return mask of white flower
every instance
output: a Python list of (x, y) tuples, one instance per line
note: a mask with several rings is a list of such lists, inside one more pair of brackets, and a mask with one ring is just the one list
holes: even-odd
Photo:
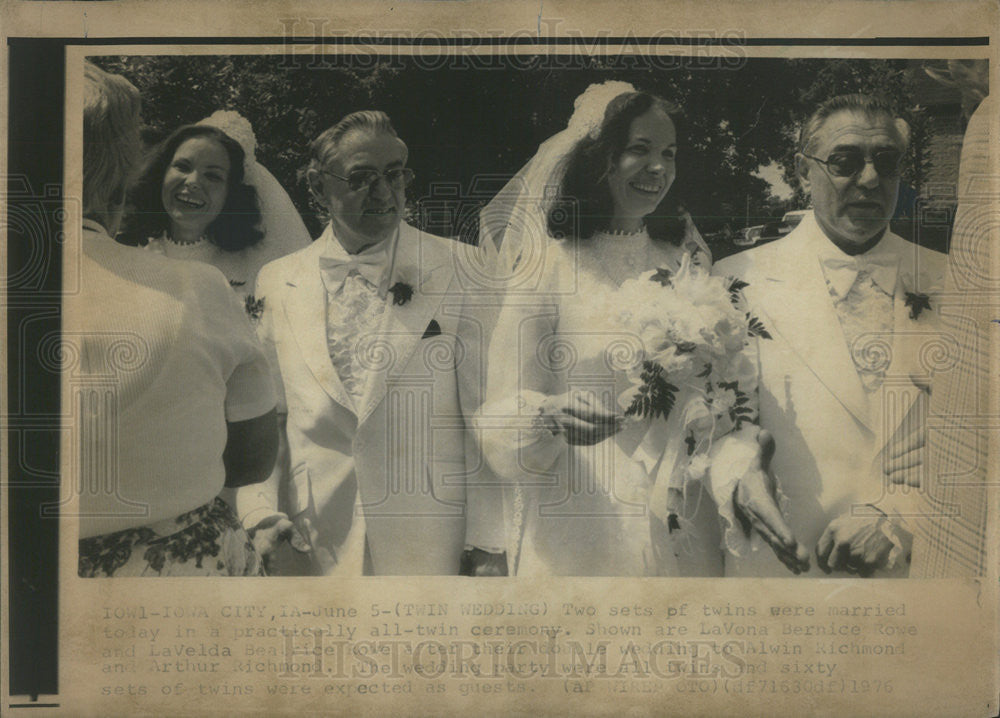
[(574, 112), (568, 124), (568, 128), (577, 130), (581, 136), (585, 134), (591, 134), (597, 131), (601, 124), (608, 104), (616, 97), (622, 94), (635, 91), (634, 87), (629, 83), (618, 81), (609, 81), (603, 83), (591, 84), (583, 94), (576, 98), (574, 102)]
[(711, 402), (712, 408), (717, 416), (721, 416), (729, 412), (735, 406), (737, 398), (736, 393), (731, 389), (717, 389), (711, 394)]
[(679, 399), (684, 403), (682, 425), (697, 437), (715, 432), (718, 419), (729, 420), (729, 412), (736, 407), (737, 396), (733, 390), (717, 390), (710, 398), (706, 394), (714, 385), (736, 383), (744, 393), (755, 389), (754, 365), (744, 355), (748, 334), (748, 320), (745, 312), (733, 306), (726, 279), (711, 275), (685, 255), (677, 272), (670, 275), (669, 283), (662, 282), (656, 269), (625, 282), (616, 290), (603, 292), (595, 297), (588, 320), (597, 332), (635, 337), (641, 347), (634, 364), (619, 362), (617, 368), (623, 370), (632, 387), (619, 398), (629, 402), (643, 387), (644, 362), (652, 362), (663, 369), (662, 379), (690, 395), (691, 399)]
[(694, 396), (685, 404), (682, 424), (687, 429), (695, 432), (696, 436), (701, 436), (713, 431), (715, 423), (715, 419), (708, 405), (701, 396)]
[(690, 460), (685, 470), (685, 474), (689, 480), (700, 480), (706, 475), (711, 465), (711, 462), (708, 456), (704, 454), (695, 454)]
[(682, 382), (693, 374), (696, 369), (700, 370), (702, 363), (696, 361), (696, 356), (692, 352), (678, 353), (676, 346), (671, 345), (659, 352), (650, 356), (650, 360), (662, 367), (667, 374), (668, 380), (674, 383)]
[(230, 110), (217, 111), (197, 124), (205, 125), (217, 128), (239, 143), (245, 154), (247, 164), (254, 162), (257, 142), (250, 122), (238, 112)]

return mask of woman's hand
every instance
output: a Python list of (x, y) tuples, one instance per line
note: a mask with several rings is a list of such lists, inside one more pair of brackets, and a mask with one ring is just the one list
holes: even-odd
[(541, 417), (553, 433), (564, 435), (568, 444), (586, 446), (597, 444), (621, 430), (624, 425), (624, 415), (607, 411), (593, 392), (575, 390), (556, 396), (549, 397), (542, 403)]

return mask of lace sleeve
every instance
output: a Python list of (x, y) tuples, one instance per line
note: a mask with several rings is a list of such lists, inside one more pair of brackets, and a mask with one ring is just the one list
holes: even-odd
[[(486, 400), (474, 418), (474, 424), (482, 445), (483, 454), (493, 470), (503, 478), (516, 481), (527, 474), (544, 471), (550, 468), (566, 445), (547, 425), (541, 414), (542, 404), (547, 397), (561, 393), (566, 382), (538, 350), (547, 337), (555, 336), (557, 324), (557, 308), (552, 301), (527, 301), (523, 298), (508, 297), (500, 314), (490, 345)], [(511, 351), (517, 353), (511, 361)]]

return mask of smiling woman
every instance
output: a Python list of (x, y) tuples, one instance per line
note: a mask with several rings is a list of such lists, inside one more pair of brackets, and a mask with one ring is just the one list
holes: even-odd
[(630, 92), (620, 94), (609, 103), (603, 124), (581, 139), (568, 156), (558, 198), (547, 214), (548, 230), (553, 237), (588, 239), (600, 230), (635, 232), (645, 226), (652, 238), (679, 244), (688, 232), (690, 224), (675, 195), (670, 193), (676, 174), (677, 131), (672, 117), (677, 107), (649, 93)]
[(170, 220), (170, 239), (179, 244), (191, 244), (201, 240), (208, 226), (218, 217), (226, 203), (231, 163), (222, 143), (204, 136), (196, 136), (183, 142), (177, 149), (164, 177), (161, 192), (161, 200)]
[(263, 236), (259, 228), (260, 216), (257, 197), (253, 188), (244, 183), (245, 152), (238, 142), (217, 128), (204, 125), (188, 125), (178, 129), (156, 148), (146, 162), (130, 194), (133, 214), (126, 236), (132, 244), (147, 244), (153, 238), (179, 245), (189, 245), (203, 241), (229, 252), (241, 251), (260, 242)]
[[(664, 520), (668, 508), (658, 473), (672, 474), (694, 451), (674, 450), (689, 438), (678, 423), (655, 428), (649, 416), (631, 421), (621, 402), (634, 399), (628, 371), (655, 349), (621, 312), (637, 314), (642, 303), (625, 288), (646, 289), (658, 298), (663, 287), (638, 278), (653, 276), (667, 284), (680, 277), (704, 277), (710, 259), (697, 229), (672, 196), (678, 142), (671, 104), (619, 82), (592, 86), (578, 100), (567, 130), (543, 144), (535, 158), (512, 184), (527, 188), (513, 192), (506, 187), (483, 213), (500, 232), (501, 272), (509, 272), (509, 291), (490, 342), (486, 398), (477, 418), (484, 455), (497, 474), (511, 482), (513, 497), (508, 535), (519, 539), (508, 547), (514, 569), (519, 575), (640, 576), (718, 575), (721, 571), (719, 522), (696, 480)], [(689, 313), (679, 300), (656, 321), (669, 322)], [(553, 200), (538, 201), (553, 184), (560, 188)], [(528, 277), (534, 282), (530, 303), (524, 297)], [(686, 394), (678, 394), (677, 406), (685, 406)], [(518, 352), (511, 371), (511, 348)], [(727, 312), (731, 300), (721, 291)]]
[(286, 192), (254, 158), (256, 140), (248, 121), (234, 111), (217, 112), (199, 124), (180, 127), (152, 151), (129, 194), (131, 208), (120, 242), (142, 247), (171, 258), (200, 261), (217, 267), (242, 298), (251, 317), (259, 316), (262, 301), (253, 295), (257, 273), (265, 263), (309, 244), (310, 238)]

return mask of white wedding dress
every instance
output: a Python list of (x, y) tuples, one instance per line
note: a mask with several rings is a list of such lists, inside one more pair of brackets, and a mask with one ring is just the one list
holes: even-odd
[(508, 292), (490, 343), (487, 400), (476, 419), (480, 440), (487, 460), (498, 474), (511, 482), (507, 511), (508, 539), (511, 567), (520, 575), (625, 576), (676, 575), (722, 575), (718, 512), (697, 481), (687, 487), (680, 525), (671, 530), (649, 512), (654, 466), (636, 450), (649, 426), (648, 421), (632, 423), (618, 435), (593, 446), (571, 446), (536, 421), (542, 399), (576, 389), (594, 392), (609, 411), (620, 412), (616, 397), (630, 386), (622, 369), (634, 355), (637, 337), (626, 332), (597, 330), (614, 309), (614, 291), (626, 280), (660, 267), (676, 270), (685, 251), (709, 262), (700, 238), (689, 220), (687, 237), (681, 246), (650, 239), (645, 232), (629, 236), (599, 234), (582, 242), (547, 240), (544, 250), (533, 254), (532, 285)]

